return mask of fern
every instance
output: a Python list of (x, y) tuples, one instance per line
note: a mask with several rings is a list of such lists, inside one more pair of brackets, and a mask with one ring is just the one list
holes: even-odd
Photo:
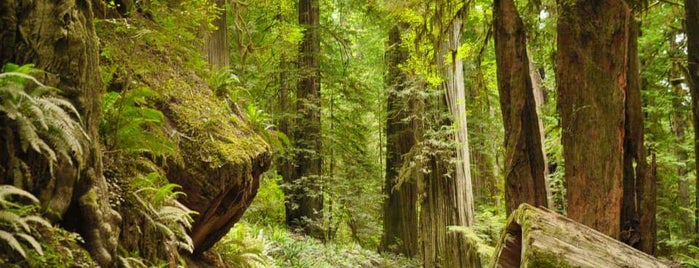
[[(33, 234), (39, 233), (32, 227), (38, 225), (51, 227), (51, 224), (45, 219), (41, 217), (27, 214), (33, 212), (36, 208), (34, 205), (39, 203), (38, 199), (28, 192), (10, 185), (0, 185), (0, 223), (0, 240), (7, 244), (11, 249), (20, 254), (24, 259), (28, 256), (20, 240), (25, 242), (24, 244), (29, 246), (42, 257), (44, 253), (41, 246)], [(30, 204), (19, 203), (16, 198), (11, 197), (20, 197), (30, 201)]]
[(163, 128), (164, 116), (159, 110), (148, 107), (148, 98), (158, 97), (158, 93), (147, 87), (141, 87), (123, 93), (111, 92), (107, 93), (102, 96), (103, 120), (100, 127), (101, 133), (109, 150), (119, 150), (127, 153), (136, 154), (148, 154), (161, 157), (174, 156), (178, 153), (175, 145), (165, 133)]
[(175, 184), (169, 183), (158, 173), (154, 172), (144, 176), (137, 178), (131, 183), (132, 190), (132, 195), (137, 204), (138, 211), (150, 225), (159, 231), (167, 240), (170, 244), (174, 244), (179, 248), (187, 251), (191, 253), (194, 249), (193, 241), (187, 232), (192, 226), (194, 212), (175, 199), (185, 193), (176, 190), (181, 187)]
[(30, 148), (48, 159), (51, 164), (57, 161), (57, 155), (61, 155), (71, 163), (76, 158), (80, 165), (83, 154), (81, 141), (89, 139), (82, 127), (79, 113), (71, 103), (54, 95), (60, 90), (43, 85), (30, 74), (38, 72), (31, 64), (20, 66), (9, 63), (4, 68), (5, 72), (0, 74), (0, 112), (4, 114), (6, 119), (2, 122), (4, 126), (13, 126), (18, 135), (21, 149), (25, 152)]

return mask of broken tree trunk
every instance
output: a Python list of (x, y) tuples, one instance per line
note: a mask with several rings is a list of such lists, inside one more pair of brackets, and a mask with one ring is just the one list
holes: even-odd
[(503, 268), (516, 267), (670, 267), (664, 263), (613, 238), (547, 209), (535, 208), (528, 204), (522, 204), (508, 219), (505, 231), (500, 240), (495, 252), (493, 267)]

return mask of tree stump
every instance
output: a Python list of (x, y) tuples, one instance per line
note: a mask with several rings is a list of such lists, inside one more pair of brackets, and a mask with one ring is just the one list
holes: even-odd
[(637, 250), (623, 243), (586, 226), (547, 209), (536, 208), (528, 204), (522, 204), (509, 218), (502, 236), (496, 248), (492, 267), (504, 268), (515, 267), (669, 267), (668, 265), (647, 254)]

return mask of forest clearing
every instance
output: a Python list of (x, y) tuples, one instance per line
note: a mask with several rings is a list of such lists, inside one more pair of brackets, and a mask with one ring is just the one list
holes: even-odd
[(0, 267), (476, 267), (699, 267), (699, 0), (136, 0), (0, 0)]

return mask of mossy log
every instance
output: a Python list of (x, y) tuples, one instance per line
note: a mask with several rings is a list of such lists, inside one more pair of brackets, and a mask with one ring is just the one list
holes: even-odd
[(496, 249), (492, 267), (504, 268), (515, 267), (669, 267), (668, 265), (643, 252), (637, 250), (623, 243), (586, 226), (547, 209), (536, 208), (527, 204), (522, 204), (509, 218), (505, 229)]

